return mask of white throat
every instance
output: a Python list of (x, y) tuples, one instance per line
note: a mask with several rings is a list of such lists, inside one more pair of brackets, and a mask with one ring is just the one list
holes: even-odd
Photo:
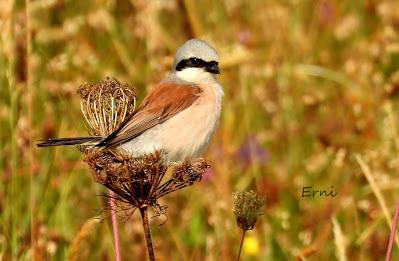
[(179, 78), (185, 81), (190, 82), (197, 83), (199, 83), (197, 84), (209, 82), (207, 83), (215, 82), (215, 80), (216, 80), (214, 75), (208, 72), (207, 72), (202, 68), (186, 68), (180, 71), (175, 71), (174, 74)]

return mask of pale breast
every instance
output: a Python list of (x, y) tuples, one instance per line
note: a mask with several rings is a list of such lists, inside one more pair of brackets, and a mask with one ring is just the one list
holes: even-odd
[(135, 156), (151, 153), (155, 150), (163, 150), (166, 154), (167, 161), (178, 161), (199, 156), (205, 149), (209, 143), (218, 125), (221, 111), (221, 101), (223, 94), (222, 87), (217, 83), (212, 83), (200, 87), (203, 91), (200, 96), (193, 105), (177, 114), (165, 122), (150, 129), (134, 139), (126, 143), (121, 145), (121, 148), (131, 153)]
[(198, 156), (203, 152), (209, 143), (218, 125), (221, 109), (221, 100), (223, 93), (221, 86), (218, 84), (210, 84), (202, 87), (203, 91), (200, 98), (189, 108), (181, 112), (163, 124), (163, 131), (159, 133), (158, 140), (162, 142), (162, 147), (168, 154), (168, 158), (173, 161), (177, 161)]

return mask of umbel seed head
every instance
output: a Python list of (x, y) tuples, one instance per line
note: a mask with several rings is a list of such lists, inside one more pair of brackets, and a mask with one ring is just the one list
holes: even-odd
[(81, 110), (91, 130), (91, 134), (97, 136), (107, 136), (117, 129), (127, 116), (134, 111), (136, 99), (134, 90), (130, 88), (128, 84), (121, 83), (115, 79), (107, 77), (106, 79), (94, 84), (84, 84), (79, 87), (78, 92), (81, 98)]
[(253, 190), (248, 192), (237, 192), (233, 193), (233, 202), (234, 206), (233, 211), (236, 217), (237, 224), (241, 229), (246, 230), (251, 230), (253, 229), (258, 217), (264, 213), (264, 208), (265, 200), (257, 196), (257, 195)]
[(159, 212), (163, 209), (157, 201), (163, 196), (193, 184), (200, 181), (203, 175), (209, 167), (208, 162), (202, 159), (198, 159), (191, 161), (186, 161), (168, 166), (162, 162), (161, 152), (157, 151), (152, 154), (146, 155), (138, 158), (134, 158), (127, 154), (119, 153), (117, 154), (108, 150), (99, 150), (91, 149), (84, 152), (84, 160), (90, 167), (94, 180), (100, 183), (114, 192), (117, 196), (118, 200), (131, 206), (133, 210), (146, 207), (152, 207)]

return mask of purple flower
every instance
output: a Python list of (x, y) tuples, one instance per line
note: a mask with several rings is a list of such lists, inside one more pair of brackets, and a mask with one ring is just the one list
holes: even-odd
[(241, 165), (245, 168), (255, 163), (260, 165), (261, 166), (265, 166), (267, 162), (268, 156), (267, 150), (263, 148), (254, 135), (249, 135), (241, 145), (238, 150), (236, 154), (236, 156), (238, 160), (240, 165)]

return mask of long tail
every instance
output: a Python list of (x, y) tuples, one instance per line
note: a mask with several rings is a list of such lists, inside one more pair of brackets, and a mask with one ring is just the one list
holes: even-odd
[(63, 138), (51, 138), (47, 140), (43, 140), (38, 143), (37, 145), (38, 147), (59, 146), (76, 145), (80, 144), (91, 145), (96, 145), (105, 138), (103, 137), (97, 136), (94, 136), (90, 137), (83, 137)]

